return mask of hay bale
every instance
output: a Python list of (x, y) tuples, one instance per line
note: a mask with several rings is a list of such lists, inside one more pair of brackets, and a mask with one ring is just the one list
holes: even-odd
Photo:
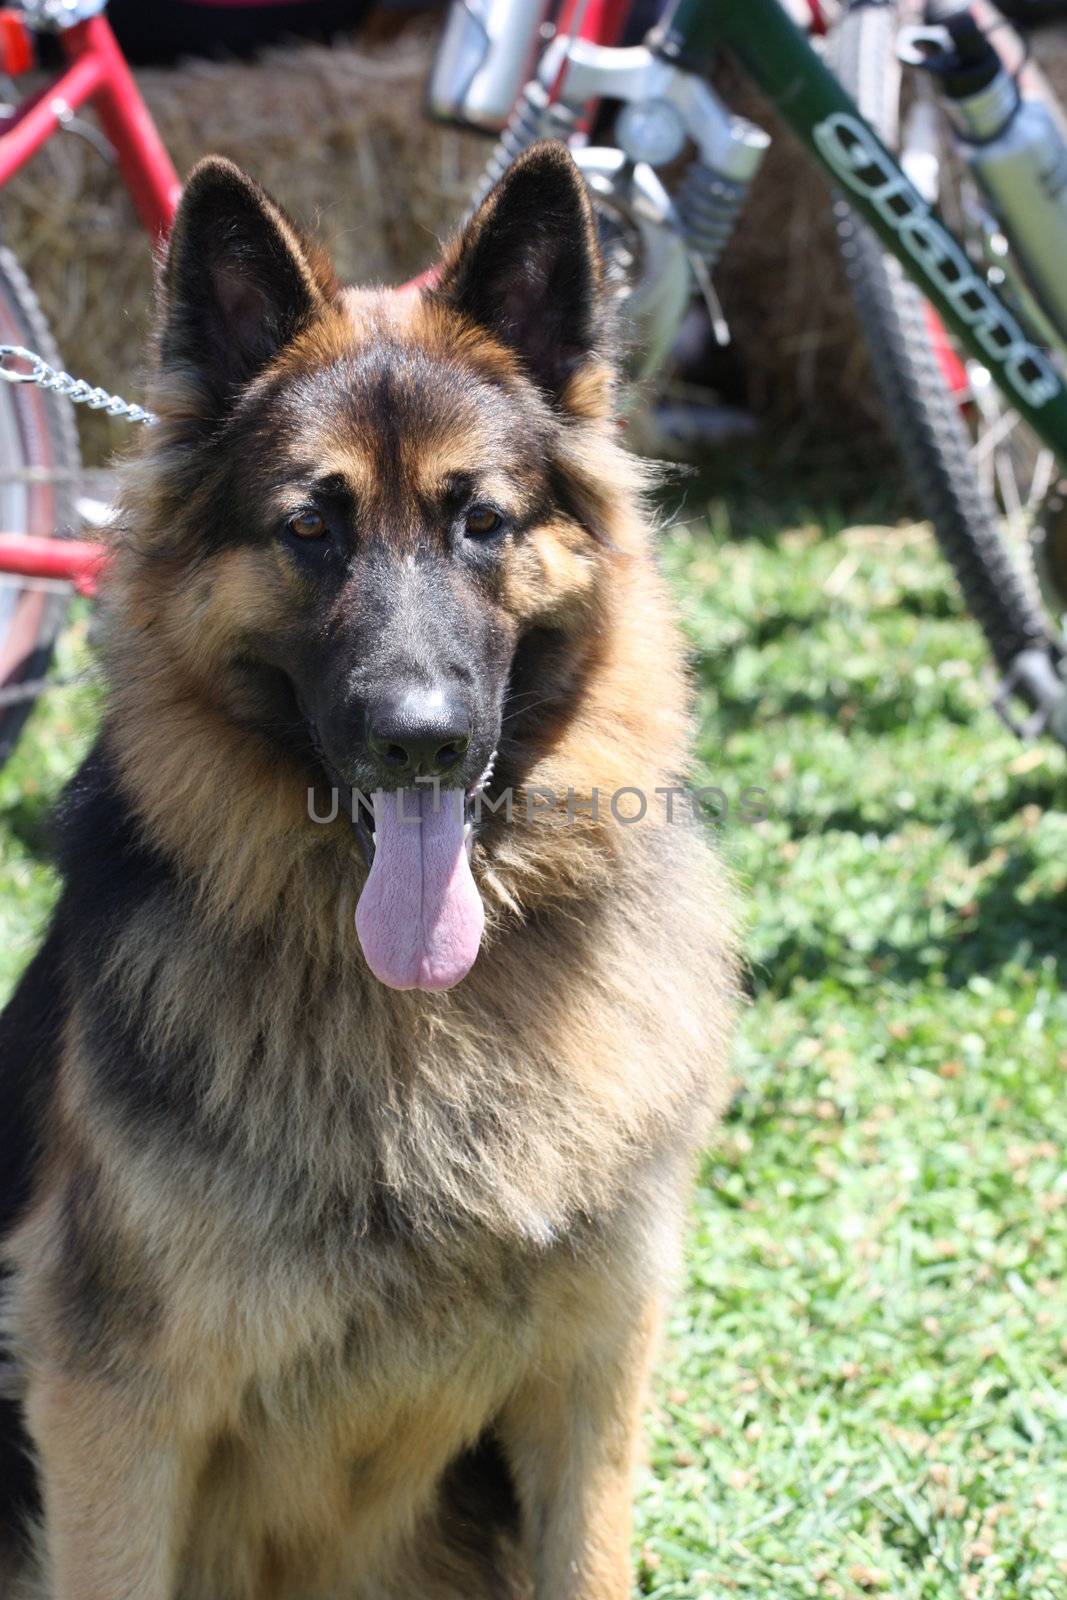
[(789, 129), (751, 87), (723, 69), (720, 86), (730, 107), (765, 128), (773, 137), (717, 277), (718, 292), (741, 357), (751, 407), (765, 420), (766, 426), (796, 450), (846, 449), (851, 452), (882, 451), (887, 435), (886, 422), (854, 311), (837, 244), (829, 183)]
[[(253, 63), (192, 61), (173, 69), (145, 69), (136, 76), (180, 175), (207, 151), (227, 155), (261, 181), (300, 222), (320, 235), (333, 251), (342, 277), (359, 282), (400, 282), (427, 266), (465, 208), (488, 147), (480, 136), (431, 124), (422, 111), (433, 38), (422, 28), (375, 49), (341, 39), (332, 49), (303, 44), (272, 51)], [(68, 134), (55, 136), (3, 192), (4, 239), (20, 258), (50, 320), (60, 353), (72, 371), (136, 399), (140, 394), (153, 279), (151, 247), (116, 172), (86, 141)], [(83, 411), (79, 415), (86, 461), (99, 462), (125, 442), (114, 422)]]
[[(434, 36), (419, 25), (376, 47), (341, 39), (330, 49), (303, 43), (267, 53), (256, 62), (190, 62), (173, 69), (145, 69), (137, 78), (180, 173), (208, 150), (227, 154), (264, 183), (301, 223), (320, 234), (334, 251), (341, 276), (356, 282), (400, 282), (428, 265), (464, 208), (489, 149), (484, 137), (431, 123), (422, 110)], [(839, 262), (826, 183), (799, 145), (751, 89), (724, 65), (719, 84), (729, 104), (769, 129), (775, 137), (717, 280), (747, 378), (750, 402), (789, 449), (876, 459), (885, 447), (885, 422)], [(53, 327), (60, 351), (73, 372), (137, 398), (153, 281), (150, 248), (115, 171), (82, 139), (56, 136), (3, 193), (5, 238), (27, 269)], [(1035, 36), (1036, 54), (1061, 94), (1067, 89), (1067, 31), (1057, 27)], [(102, 462), (124, 439), (107, 419), (80, 415), (86, 460)]]

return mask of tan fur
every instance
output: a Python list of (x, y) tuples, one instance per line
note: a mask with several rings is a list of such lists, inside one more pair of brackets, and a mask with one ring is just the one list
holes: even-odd
[[(46, 1493), (46, 1571), (9, 1576), (4, 1600), (625, 1600), (629, 1592), (629, 1503), (647, 1373), (673, 1269), (688, 1166), (727, 1093), (726, 1044), (734, 998), (730, 896), (718, 864), (695, 833), (663, 827), (661, 810), (626, 828), (607, 809), (615, 789), (673, 786), (686, 764), (688, 694), (681, 647), (640, 504), (640, 470), (617, 446), (604, 376), (597, 369), (571, 382), (566, 474), (599, 539), (560, 516), (533, 530), (486, 601), (515, 634), (538, 619), (563, 620), (581, 642), (570, 668), (579, 679), (567, 717), (549, 725), (519, 793), (575, 791), (578, 816), (560, 798), (529, 825), (486, 829), (472, 863), (489, 914), (485, 946), (468, 978), (449, 994), (394, 993), (369, 976), (352, 929), (364, 868), (349, 824), (308, 825), (305, 786), (220, 704), (215, 691), (230, 641), (245, 628), (283, 624), (298, 582), (278, 552), (238, 548), (189, 565), (180, 512), (160, 490), (170, 433), (189, 403), (179, 383), (153, 396), (163, 419), (130, 474), (108, 598), (108, 740), (141, 828), (197, 888), (180, 914), (146, 902), (105, 957), (127, 1003), (155, 1040), (192, 1041), (208, 1085), (204, 1116), (226, 1136), (233, 1159), (209, 1171), (123, 1132), (92, 1094), (84, 1029), (71, 1014), (43, 1172), (31, 1208), (6, 1248), (16, 1274), (6, 1319), (16, 1338)], [(510, 353), (414, 297), (344, 292), (281, 358), (293, 372), (372, 339), (409, 340), (504, 383), (520, 382)], [(448, 1465), (490, 1427), (501, 1443), (518, 1487), (524, 1531), (491, 1574), (450, 1547), (436, 1501)], [(108, 1328), (106, 1361), (88, 1359), (61, 1314), (64, 1218), (73, 1173), (92, 1174), (92, 1214), (108, 1232), (111, 1291), (145, 1310)], [(416, 1241), (339, 1234), (345, 1198), (364, 1192), (403, 1197)], [(317, 433), (319, 455), (368, 493), (375, 468), (359, 439), (331, 439), (328, 418)], [(413, 470), (432, 483), (471, 455), (456, 436), (423, 441)], [(360, 1261), (358, 1293), (345, 1268)]]

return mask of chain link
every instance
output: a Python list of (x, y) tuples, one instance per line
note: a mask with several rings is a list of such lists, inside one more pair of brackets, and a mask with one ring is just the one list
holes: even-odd
[[(102, 411), (110, 417), (136, 423), (152, 424), (157, 420), (155, 414), (139, 405), (125, 400), (49, 364), (39, 355), (19, 345), (0, 344), (0, 380), (15, 384), (29, 383), (68, 398), (75, 405), (86, 405), (90, 410)], [(29, 365), (29, 372), (9, 365), (13, 360)]]
[[(156, 421), (155, 415), (147, 409), (53, 367), (38, 354), (20, 345), (0, 344), (0, 380), (13, 384), (29, 383), (117, 419), (148, 424)], [(34, 701), (41, 695), (61, 689), (80, 686), (93, 681), (91, 674), (77, 674), (65, 677), (35, 678), (22, 683), (0, 686), (0, 711), (12, 706)], [(18, 579), (16, 587), (49, 590), (69, 589), (70, 585), (60, 580), (36, 579)], [(6, 577), (0, 577), (0, 584), (16, 582)], [(0, 476), (15, 478), (23, 474), (11, 473)], [(26, 370), (11, 366), (12, 362), (21, 363)], [(27, 482), (33, 478), (32, 472), (26, 472)], [(44, 481), (59, 474), (46, 474)]]

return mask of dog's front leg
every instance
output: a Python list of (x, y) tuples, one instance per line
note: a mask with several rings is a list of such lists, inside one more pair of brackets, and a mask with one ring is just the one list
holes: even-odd
[(625, 1325), (596, 1327), (580, 1355), (561, 1363), (551, 1361), (526, 1378), (499, 1420), (500, 1436), (518, 1488), (527, 1551), (534, 1576), (536, 1600), (629, 1600), (632, 1590), (631, 1540), (633, 1483), (651, 1350), (659, 1320), (658, 1306), (650, 1306)]
[(155, 1416), (134, 1405), (119, 1386), (102, 1380), (51, 1373), (39, 1375), (30, 1384), (26, 1407), (27, 1424), (36, 1449), (43, 1490), (47, 1588), (51, 1600), (172, 1600), (187, 1466), (181, 1450)]

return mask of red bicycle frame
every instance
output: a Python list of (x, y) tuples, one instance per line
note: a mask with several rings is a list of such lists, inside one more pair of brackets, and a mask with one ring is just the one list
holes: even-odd
[[(6, 183), (53, 134), (60, 130), (80, 108), (91, 105), (116, 156), (121, 174), (141, 220), (153, 240), (165, 239), (173, 220), (182, 185), (106, 18), (99, 14), (61, 32), (60, 41), (68, 63), (59, 76), (28, 98), (0, 123), (0, 184)], [(70, 580), (81, 593), (92, 593), (104, 560), (104, 548), (87, 541), (0, 535), (0, 572), (27, 577), (50, 577)], [(4, 13), (9, 47), (12, 29), (23, 26), (11, 12)], [(32, 60), (32, 50), (26, 49), (24, 62)]]
[[(96, 113), (141, 220), (153, 240), (165, 239), (173, 222), (181, 187), (175, 170), (106, 18), (101, 13), (63, 31), (59, 38), (68, 63), (61, 75), (31, 96), (0, 122), (0, 185), (7, 182), (81, 108), (89, 104)], [(105, 547), (88, 541), (0, 534), (0, 572), (27, 578), (56, 578), (70, 581), (81, 594), (92, 594), (106, 559)], [(624, 27), (630, 0), (564, 0), (556, 25), (568, 32), (577, 19), (579, 35), (606, 44), (617, 43)], [(15, 12), (1, 10), (8, 70), (20, 70), (32, 62), (32, 40)], [(432, 280), (433, 268), (409, 287)]]
[(6, 182), (79, 108), (90, 102), (118, 159), (120, 171), (146, 229), (155, 238), (165, 237), (172, 223), (180, 191), (179, 179), (105, 16), (99, 14), (64, 31), (59, 37), (69, 64), (59, 77), (18, 106), (0, 133), (0, 185)]
[(79, 594), (94, 595), (99, 576), (107, 558), (107, 547), (100, 543), (71, 539), (0, 533), (0, 571), (27, 578), (57, 579), (71, 582)]

